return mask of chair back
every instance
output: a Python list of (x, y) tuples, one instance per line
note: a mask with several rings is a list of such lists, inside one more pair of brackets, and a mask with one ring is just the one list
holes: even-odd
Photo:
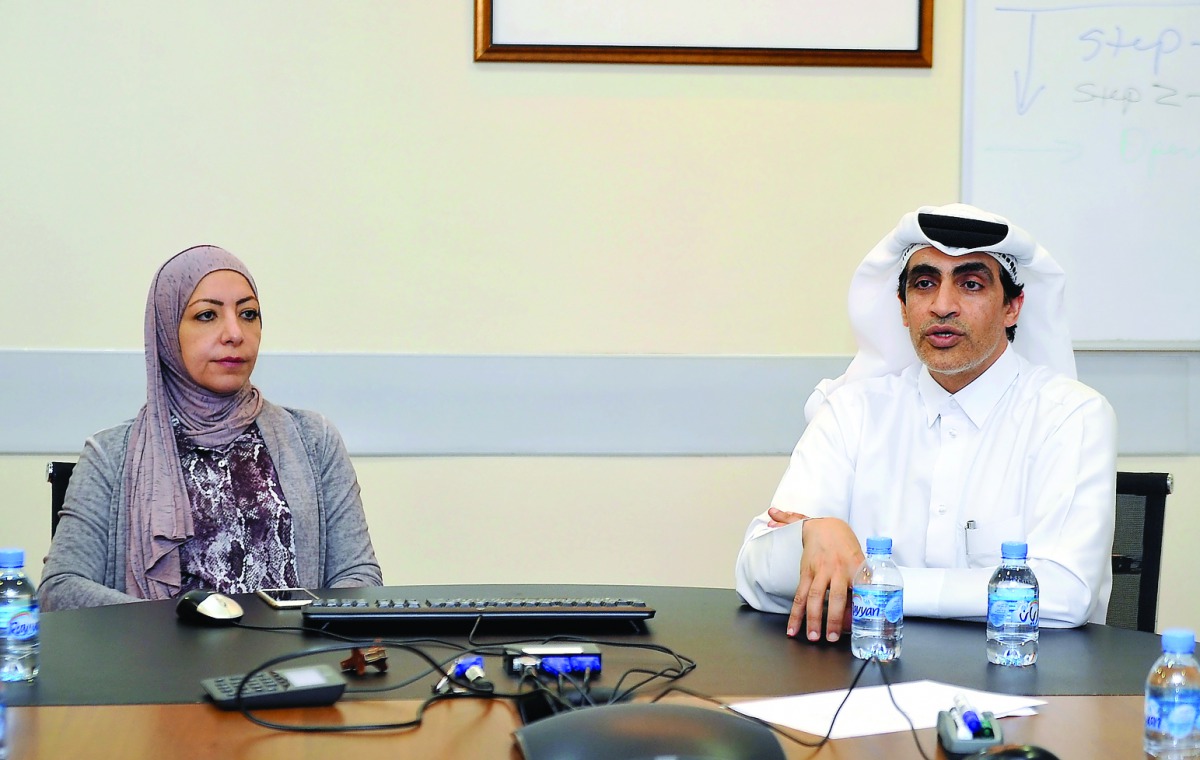
[(59, 515), (64, 503), (68, 484), (75, 465), (73, 462), (49, 462), (47, 469), (47, 479), (51, 486), (51, 536), (53, 537), (59, 521)]
[(1165, 473), (1117, 472), (1115, 532), (1112, 554), (1113, 584), (1106, 620), (1106, 624), (1148, 632), (1155, 632), (1166, 496), (1172, 492), (1172, 475)]

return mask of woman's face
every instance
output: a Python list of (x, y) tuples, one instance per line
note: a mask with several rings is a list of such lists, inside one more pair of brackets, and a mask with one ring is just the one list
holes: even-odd
[(231, 270), (217, 270), (206, 275), (198, 284), (190, 297), (179, 326), (179, 339), (184, 365), (192, 381), (217, 394), (231, 394), (242, 388), (248, 381), (256, 362), (261, 336), (261, 323), (258, 300), (245, 277)]

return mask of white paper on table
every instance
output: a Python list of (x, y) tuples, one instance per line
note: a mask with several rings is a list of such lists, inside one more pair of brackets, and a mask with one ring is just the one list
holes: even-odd
[[(925, 680), (892, 685), (892, 695), (917, 729), (936, 727), (938, 712), (952, 708), (956, 694), (962, 697), (978, 712), (992, 712), (997, 718), (1021, 714), (1032, 714), (1032, 708), (1046, 702), (1037, 698), (975, 691), (935, 681)], [(732, 708), (741, 713), (818, 736), (824, 736), (848, 690), (834, 691), (750, 701), (733, 704)], [(909, 730), (909, 724), (892, 703), (885, 686), (855, 687), (839, 714), (830, 736), (834, 739), (888, 733)]]

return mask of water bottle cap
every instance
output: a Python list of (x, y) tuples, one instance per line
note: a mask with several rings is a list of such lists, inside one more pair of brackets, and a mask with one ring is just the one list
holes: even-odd
[(5, 568), (20, 568), (24, 566), (24, 550), (17, 548), (4, 548), (0, 550), (0, 567)]
[(892, 539), (888, 537), (869, 537), (866, 542), (867, 554), (890, 554), (892, 551)]
[(1162, 632), (1162, 651), (1177, 654), (1189, 654), (1195, 651), (1195, 642), (1194, 631), (1187, 629), (1169, 629)]
[(1002, 543), (1001, 551), (1003, 559), (1026, 559), (1028, 554), (1027, 542), (1007, 541)]

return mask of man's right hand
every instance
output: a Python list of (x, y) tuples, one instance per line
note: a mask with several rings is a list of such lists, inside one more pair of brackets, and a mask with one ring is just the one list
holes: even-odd
[(769, 518), (768, 527), (773, 528), (781, 527), (802, 520), (806, 519), (806, 515), (799, 513), (781, 510), (774, 507), (770, 507), (767, 513)]
[[(832, 642), (837, 641), (843, 631), (848, 630), (852, 610), (848, 603), (853, 576), (864, 559), (858, 539), (847, 523), (837, 518), (826, 517), (807, 521), (803, 527), (803, 553), (801, 563), (800, 582), (787, 623), (787, 635), (793, 637), (799, 635), (802, 620), (806, 620), (807, 640), (814, 641), (820, 640), (822, 615), (826, 613), (826, 639)], [(824, 609), (828, 592), (828, 610)]]

